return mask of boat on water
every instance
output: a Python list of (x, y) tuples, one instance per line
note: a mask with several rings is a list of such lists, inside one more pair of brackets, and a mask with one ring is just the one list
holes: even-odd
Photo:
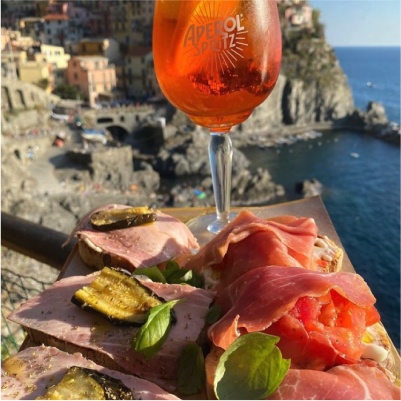
[(110, 136), (107, 130), (103, 129), (83, 129), (81, 132), (81, 136), (83, 140), (90, 142), (98, 142), (103, 144), (104, 145), (106, 144)]

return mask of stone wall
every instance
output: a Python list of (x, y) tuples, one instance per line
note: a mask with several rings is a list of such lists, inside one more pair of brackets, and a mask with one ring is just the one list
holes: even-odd
[[(15, 138), (5, 137), (2, 138), (2, 144), (1, 148), (3, 161), (6, 160), (9, 155), (14, 155), (12, 156), (23, 163), (28, 159), (32, 158), (32, 159), (41, 157), (51, 146), (54, 138), (49, 135), (42, 135), (38, 136), (28, 136), (20, 137), (16, 136)], [(4, 162), (3, 167), (4, 169)]]
[(42, 107), (46, 108), (52, 104), (54, 105), (58, 103), (60, 99), (58, 96), (47, 93), (42, 89), (35, 85), (18, 80), (3, 78), (1, 83), (2, 93), (2, 110), (9, 111), (34, 108), (35, 107)]

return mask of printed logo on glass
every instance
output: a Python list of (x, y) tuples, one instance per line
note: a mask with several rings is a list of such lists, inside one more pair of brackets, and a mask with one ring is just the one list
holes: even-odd
[(216, 72), (222, 73), (235, 67), (237, 61), (244, 58), (243, 51), (247, 45), (247, 31), (243, 24), (243, 15), (235, 10), (222, 9), (215, 3), (200, 3), (195, 12), (185, 34), (183, 46), (188, 58), (191, 58), (198, 68), (200, 67), (211, 73)]

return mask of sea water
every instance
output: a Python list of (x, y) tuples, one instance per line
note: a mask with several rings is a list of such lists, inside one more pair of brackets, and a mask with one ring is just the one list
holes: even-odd
[[(295, 192), (296, 184), (306, 179), (318, 179), (323, 185), (322, 198), (347, 253), (356, 271), (363, 276), (377, 299), (377, 307), (381, 315), (382, 320), (396, 347), (400, 347), (400, 147), (366, 135), (350, 131), (330, 132), (313, 140), (275, 149), (242, 149), (255, 168), (261, 166), (267, 168), (275, 182), (284, 185), (288, 200), (296, 199), (301, 196)], [(369, 101), (381, 102), (385, 107), (389, 120), (399, 123), (400, 119), (400, 48), (336, 48), (335, 51), (353, 92), (356, 107), (365, 110)]]

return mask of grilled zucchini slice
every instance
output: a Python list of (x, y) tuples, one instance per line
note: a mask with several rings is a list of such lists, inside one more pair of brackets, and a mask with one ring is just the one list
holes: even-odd
[(93, 227), (100, 231), (108, 231), (116, 229), (122, 229), (154, 222), (157, 218), (157, 214), (151, 209), (147, 207), (140, 207), (136, 208), (130, 208), (118, 209), (102, 210), (92, 214), (90, 220)]
[(120, 380), (91, 369), (74, 366), (72, 366), (63, 377), (60, 382), (48, 388), (46, 393), (35, 399), (40, 400), (134, 400), (132, 391)]
[(71, 300), (75, 304), (84, 310), (100, 314), (116, 325), (126, 325), (133, 326), (143, 324), (146, 320), (150, 309), (165, 302), (127, 272), (120, 269), (106, 267), (101, 270), (100, 275), (93, 280), (90, 284), (76, 291)]

